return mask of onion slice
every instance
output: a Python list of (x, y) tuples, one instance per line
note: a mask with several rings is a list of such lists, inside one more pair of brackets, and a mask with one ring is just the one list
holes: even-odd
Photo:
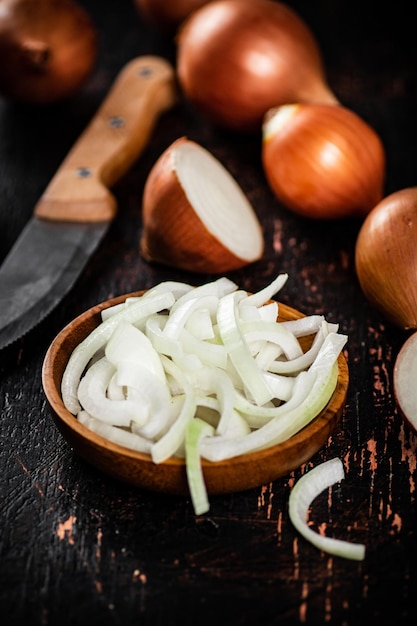
[(227, 350), (234, 367), (241, 378), (243, 383), (252, 397), (254, 398), (257, 404), (263, 404), (272, 399), (273, 393), (261, 371), (252, 357), (248, 344), (239, 326), (239, 317), (238, 310), (239, 300), (245, 297), (245, 293), (241, 291), (237, 291), (222, 298), (219, 303), (217, 317), (218, 326), (223, 343)]
[(289, 516), (294, 526), (303, 537), (319, 549), (331, 554), (345, 558), (360, 561), (365, 558), (365, 544), (354, 543), (320, 535), (307, 524), (308, 511), (313, 501), (320, 493), (345, 477), (343, 465), (339, 458), (334, 458), (315, 467), (299, 479), (291, 491), (289, 499)]
[(200, 515), (209, 511), (209, 502), (202, 469), (199, 448), (202, 439), (207, 436), (213, 435), (214, 429), (210, 424), (197, 417), (190, 422), (185, 433), (185, 447), (186, 469), (188, 484), (193, 504), (194, 510), (196, 515)]
[(159, 439), (153, 445), (151, 451), (152, 460), (156, 463), (160, 463), (172, 456), (177, 454), (183, 443), (188, 425), (195, 415), (196, 407), (196, 397), (192, 386), (182, 371), (171, 361), (162, 355), (161, 359), (166, 372), (174, 378), (182, 388), (184, 392), (184, 401), (177, 419), (171, 426), (169, 430)]
[(150, 440), (137, 434), (136, 433), (104, 422), (93, 417), (83, 410), (78, 413), (77, 418), (85, 427), (103, 437), (117, 444), (146, 454), (150, 454), (151, 444)]
[(78, 396), (80, 403), (87, 412), (93, 417), (101, 421), (112, 425), (125, 426), (129, 426), (132, 420), (137, 422), (143, 424), (148, 420), (149, 414), (148, 408), (145, 402), (139, 404), (128, 399), (118, 400), (112, 400), (107, 397), (106, 392), (107, 388), (114, 373), (114, 366), (104, 357), (96, 362), (87, 370), (86, 375), (82, 378), (78, 387)]

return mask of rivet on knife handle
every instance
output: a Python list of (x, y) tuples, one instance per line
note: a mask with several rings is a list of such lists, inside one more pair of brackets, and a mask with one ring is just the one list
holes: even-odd
[(176, 101), (174, 70), (168, 62), (161, 58), (153, 56), (145, 56), (134, 59), (123, 68), (94, 117), (72, 148), (47, 187), (37, 204), (34, 212), (37, 217), (57, 221), (99, 222), (112, 220), (117, 210), (115, 198), (109, 189), (131, 166), (145, 146), (160, 114), (170, 108)]

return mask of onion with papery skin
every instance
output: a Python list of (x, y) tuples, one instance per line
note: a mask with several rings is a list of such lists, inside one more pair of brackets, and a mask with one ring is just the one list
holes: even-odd
[(268, 0), (219, 0), (210, 2), (194, 12), (180, 28), (177, 39), (177, 67), (179, 83), (185, 95), (194, 105), (215, 122), (236, 131), (254, 131), (261, 127), (263, 116), (269, 108), (283, 104), (302, 101), (336, 103), (337, 99), (327, 84), (320, 51), (313, 35), (306, 23), (290, 8), (281, 3)]
[(195, 10), (208, 2), (210, 0), (134, 0), (135, 4), (140, 12), (149, 22), (153, 24), (162, 31), (170, 33), (174, 33), (183, 21)]
[(417, 186), (397, 191), (384, 198), (369, 214), (362, 225), (356, 242), (355, 261), (357, 275), (363, 292), (371, 304), (385, 316), (393, 324), (403, 329), (417, 329)]
[(265, 175), (272, 190), (285, 206), (304, 217), (316, 219), (330, 219), (354, 217), (365, 217), (382, 198), (385, 175), (385, 151), (379, 136), (368, 124), (352, 111), (339, 105), (325, 105), (300, 103), (278, 107), (267, 112), (263, 126), (262, 159)]
[(89, 76), (96, 60), (97, 52), (97, 35), (95, 27), (85, 9), (73, 0), (2, 0), (0, 8), (0, 57), (2, 61), (0, 65), (0, 94), (13, 100), (34, 104), (46, 104), (62, 100), (76, 93), (83, 85)]
[(264, 246), (263, 233), (256, 215), (246, 196), (233, 177), (211, 153), (193, 141), (181, 137), (168, 147), (154, 165), (148, 176), (143, 192), (143, 234), (141, 240), (141, 252), (145, 259), (194, 272), (211, 273), (223, 273), (240, 268), (262, 258)]

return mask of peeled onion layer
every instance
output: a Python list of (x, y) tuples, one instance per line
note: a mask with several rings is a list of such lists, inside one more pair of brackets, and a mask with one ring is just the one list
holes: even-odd
[(345, 477), (343, 465), (339, 458), (335, 458), (320, 464), (309, 471), (298, 480), (291, 491), (289, 499), (289, 516), (294, 526), (303, 537), (319, 549), (333, 555), (349, 559), (361, 561), (365, 558), (365, 548), (364, 544), (354, 543), (321, 535), (310, 527), (307, 522), (308, 512), (314, 500), (320, 493)]
[(263, 127), (262, 154), (263, 169), (270, 187), (276, 196), (287, 208), (304, 217), (316, 219), (364, 218), (382, 198), (386, 163), (384, 146), (375, 130), (354, 112), (340, 105), (297, 103), (273, 108), (265, 115)]
[(214, 432), (214, 428), (208, 423), (197, 417), (190, 422), (187, 428), (185, 438), (185, 448), (186, 468), (188, 483), (194, 506), (195, 514), (200, 515), (206, 513), (209, 509), (209, 503), (204, 481), (204, 477), (201, 465), (200, 458), (199, 446), (204, 437), (213, 436)]
[(264, 249), (263, 232), (255, 211), (241, 188), (233, 177), (213, 155), (199, 144), (182, 137), (175, 141), (159, 158), (149, 173), (143, 193), (143, 232), (140, 245), (142, 255), (147, 260), (198, 273), (224, 273), (240, 268), (261, 259)]

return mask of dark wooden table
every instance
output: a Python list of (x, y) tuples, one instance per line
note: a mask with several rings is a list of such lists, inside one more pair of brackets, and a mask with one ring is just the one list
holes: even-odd
[[(0, 353), (1, 415), (0, 476), (0, 612), (2, 623), (52, 626), (218, 624), (333, 624), (348, 626), (379, 623), (416, 624), (417, 613), (417, 573), (416, 438), (401, 420), (393, 400), (392, 375), (394, 360), (407, 335), (389, 324), (365, 301), (355, 274), (353, 256), (359, 221), (310, 223), (287, 211), (270, 193), (261, 170), (259, 136), (238, 136), (212, 126), (182, 100), (160, 122), (145, 153), (114, 189), (121, 209), (107, 235), (76, 284), (50, 316), (26, 336)], [(279, 298), (306, 313), (323, 313), (349, 336), (346, 353), (350, 370), (350, 388), (341, 424), (307, 468), (337, 456), (344, 460), (346, 479), (315, 502), (311, 520), (338, 537), (366, 543), (366, 559), (361, 564), (324, 554), (300, 538), (288, 519), (288, 497), (295, 480), (306, 470), (303, 466), (284, 478), (246, 492), (211, 498), (210, 514), (196, 518), (189, 499), (148, 493), (110, 479), (79, 459), (55, 428), (41, 386), (41, 367), (48, 345), (63, 326), (81, 312), (108, 297), (148, 287), (167, 278), (200, 284), (212, 278), (146, 264), (137, 252), (141, 226), (141, 194), (149, 169), (166, 146), (184, 134), (210, 149), (231, 171), (254, 205), (266, 232), (266, 252), (262, 261), (229, 276), (249, 291), (262, 287), (280, 271), (289, 272), (289, 281)], [(414, 59), (417, 49), (412, 16), (406, 3), (376, 3), (365, 12), (365, 4), (355, 1), (299, 0), (290, 3), (313, 28), (325, 57), (330, 85), (342, 103), (356, 111), (379, 132), (388, 153), (386, 193), (417, 184), (417, 72)], [(31, 213), (32, 207), (75, 139), (85, 126), (123, 63), (140, 54), (159, 54), (175, 62), (173, 41), (145, 23), (129, 0), (106, 3), (90, 0), (84, 2), (96, 23), (100, 38), (100, 54), (96, 70), (86, 87), (69, 102), (39, 109), (14, 105), (0, 98), (0, 261), (4, 258)]]

